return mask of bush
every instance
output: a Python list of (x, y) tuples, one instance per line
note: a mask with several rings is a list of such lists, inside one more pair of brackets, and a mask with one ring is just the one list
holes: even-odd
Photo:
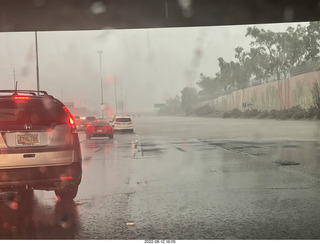
[(280, 111), (279, 112), (279, 119), (282, 120), (286, 120), (291, 118), (291, 116), (289, 110), (285, 109)]
[(315, 106), (311, 106), (306, 112), (306, 118), (307, 118), (311, 119), (316, 117), (317, 113), (317, 108), (316, 110)]
[(263, 119), (269, 117), (270, 115), (269, 111), (265, 110), (267, 111), (260, 111), (260, 114), (258, 116), (259, 119)]
[(319, 120), (320, 116), (320, 88), (318, 83), (316, 82), (315, 81), (311, 90), (313, 105), (314, 109), (315, 107), (316, 116)]
[(275, 119), (279, 119), (280, 117), (280, 111), (273, 109), (270, 111), (270, 118)]
[(222, 116), (224, 118), (236, 118), (240, 117), (251, 118), (255, 117), (259, 119), (263, 119), (267, 118), (274, 119), (279, 119), (284, 120), (293, 119), (297, 120), (307, 118), (313, 118), (319, 115), (318, 119), (320, 119), (320, 114), (317, 113), (317, 109), (314, 107), (309, 108), (308, 110), (304, 109), (303, 109), (299, 106), (293, 106), (292, 108), (288, 109), (281, 110), (279, 111), (274, 109), (270, 111), (264, 110), (266, 111), (263, 111), (255, 109), (249, 109), (243, 112), (242, 112), (238, 109), (233, 109), (233, 110), (229, 112), (225, 112)]
[(224, 115), (221, 117), (226, 118), (230, 118), (231, 117), (231, 113), (227, 112), (222, 114)]
[(237, 108), (236, 108), (232, 110), (230, 114), (231, 117), (236, 118), (241, 117), (242, 116), (242, 112)]
[(258, 116), (260, 112), (256, 109), (251, 109), (253, 110), (248, 109), (250, 110), (246, 110), (244, 113), (244, 115), (246, 118), (250, 118)]
[(215, 111), (207, 104), (199, 108), (195, 109), (195, 114), (198, 116), (205, 116), (213, 113)]
[(296, 120), (305, 118), (307, 116), (305, 116), (307, 112), (304, 108), (303, 110), (300, 106), (293, 106), (293, 107), (289, 109), (289, 113), (291, 117), (292, 118), (296, 119)]

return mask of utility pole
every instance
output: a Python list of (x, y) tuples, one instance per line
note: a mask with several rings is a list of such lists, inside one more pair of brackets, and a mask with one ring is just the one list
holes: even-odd
[(16, 79), (15, 72), (15, 68), (13, 69), (14, 83), (14, 88), (15, 86)]
[(115, 105), (116, 111), (115, 115), (117, 115), (117, 95), (116, 82), (116, 76), (114, 76), (114, 81), (115, 85), (114, 83), (115, 89)]
[(38, 42), (37, 35), (37, 31), (35, 31), (35, 37), (36, 53), (36, 66), (37, 82), (37, 86), (38, 96), (39, 94), (40, 87), (39, 82), (39, 73), (38, 58)]
[(104, 101), (103, 100), (103, 89), (102, 74), (102, 65), (101, 56), (103, 52), (104, 51), (98, 51), (98, 52), (100, 59), (100, 75), (101, 91), (101, 115), (103, 120)]

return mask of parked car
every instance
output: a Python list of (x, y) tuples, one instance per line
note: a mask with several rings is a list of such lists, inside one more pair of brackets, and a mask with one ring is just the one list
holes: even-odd
[(44, 91), (18, 90), (0, 90), (0, 191), (22, 191), (33, 192), (33, 190), (54, 190), (57, 197), (62, 200), (69, 200), (76, 197), (82, 174), (82, 164), (80, 144), (73, 116), (71, 114), (64, 104)]
[(106, 121), (94, 121), (88, 124), (87, 123), (86, 134), (86, 138), (89, 139), (92, 137), (109, 137), (111, 140), (113, 137), (113, 129), (110, 123)]
[(133, 122), (129, 116), (117, 116), (115, 117), (114, 117), (113, 121), (111, 121), (112, 126), (115, 131), (128, 131), (132, 132), (134, 131)]

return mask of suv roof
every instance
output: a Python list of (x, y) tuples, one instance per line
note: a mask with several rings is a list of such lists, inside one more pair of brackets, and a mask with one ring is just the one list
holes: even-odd
[(0, 120), (1, 122), (1, 127), (4, 128), (4, 127), (13, 129), (17, 126), (28, 124), (30, 123), (34, 125), (41, 126), (53, 126), (59, 124), (66, 124), (70, 122), (74, 124), (73, 119), (71, 114), (65, 106), (60, 101), (49, 95), (46, 91), (23, 90), (0, 90), (0, 110), (2, 111)]
[[(53, 98), (53, 96), (49, 95), (48, 94), (46, 91), (40, 90), (42, 91), (32, 90), (0, 90), (0, 93), (11, 93), (11, 95), (5, 95), (8, 96), (14, 96), (18, 95), (25, 94), (33, 96), (49, 96), (51, 98)], [(1, 96), (3, 96), (2, 94)], [(38, 92), (38, 95), (37, 94)]]

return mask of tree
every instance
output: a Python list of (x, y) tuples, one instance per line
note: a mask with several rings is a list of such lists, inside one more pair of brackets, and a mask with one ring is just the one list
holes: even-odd
[(218, 62), (220, 70), (213, 78), (201, 74), (197, 85), (201, 88), (199, 95), (201, 99), (211, 99), (218, 96), (224, 91), (247, 87), (250, 80), (255, 80), (268, 82), (274, 80), (280, 80), (289, 77), (292, 68), (303, 65), (309, 62), (319, 61), (320, 57), (320, 22), (310, 22), (308, 27), (297, 25), (296, 28), (290, 27), (284, 32), (273, 32), (269, 30), (260, 29), (254, 26), (247, 29), (246, 37), (250, 37), (254, 40), (250, 44), (250, 51), (245, 51), (241, 46), (235, 49), (235, 61), (226, 62), (223, 57), (218, 57)]
[(278, 80), (289, 77), (291, 68), (305, 64), (307, 60), (315, 61), (319, 59), (320, 43), (320, 22), (311, 22), (307, 28), (299, 25), (295, 28), (289, 27), (286, 32), (280, 32), (276, 33), (269, 30), (259, 29), (256, 27), (251, 27), (247, 28), (246, 36), (252, 37), (255, 40), (250, 43), (250, 47), (254, 48), (250, 50), (262, 57), (263, 62), (260, 68), (262, 72), (264, 78), (274, 77)]
[(310, 22), (308, 27), (306, 28), (306, 32), (304, 36), (303, 34), (303, 39), (306, 50), (306, 60), (315, 61), (319, 60), (320, 56), (320, 22)]
[(170, 98), (166, 100), (166, 105), (163, 107), (159, 109), (158, 114), (163, 115), (175, 115), (180, 113), (181, 111), (181, 101), (179, 96), (177, 94), (174, 98)]
[(199, 99), (204, 100), (208, 99), (212, 99), (218, 97), (222, 89), (222, 85), (219, 79), (210, 77), (205, 75), (202, 73), (201, 72), (198, 83), (197, 84), (202, 90), (199, 91)]
[(199, 101), (198, 94), (195, 88), (187, 87), (185, 87), (181, 92), (181, 108), (188, 114), (192, 111), (195, 104)]

